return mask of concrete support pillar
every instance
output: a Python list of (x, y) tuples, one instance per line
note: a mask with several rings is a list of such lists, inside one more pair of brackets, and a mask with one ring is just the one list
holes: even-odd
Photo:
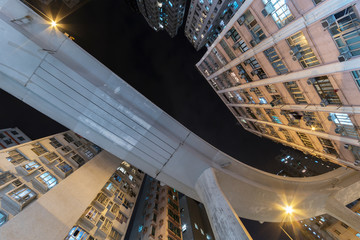
[(329, 198), (329, 199), (326, 204), (325, 208), (327, 213), (332, 216), (346, 224), (355, 230), (359, 232), (360, 232), (360, 216), (358, 215), (350, 209), (345, 206), (334, 198)]
[(201, 174), (196, 183), (195, 188), (200, 198), (205, 206), (215, 237), (218, 240), (224, 239), (229, 240), (253, 240), (249, 234), (232, 207), (229, 203), (226, 197), (219, 187), (213, 168), (208, 168)]

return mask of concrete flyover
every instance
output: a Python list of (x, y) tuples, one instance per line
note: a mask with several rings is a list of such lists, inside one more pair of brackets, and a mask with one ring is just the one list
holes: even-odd
[(307, 218), (325, 213), (333, 215), (360, 232), (360, 217), (354, 213), (340, 214), (346, 210), (345, 205), (360, 198), (360, 173), (354, 170), (341, 168), (320, 176), (303, 179), (281, 177), (260, 171), (244, 164), (213, 147), (180, 124), (156, 106), (60, 32), (53, 28), (19, 1), (11, 0), (0, 0), (0, 47), (2, 52), (0, 56), (0, 88), (6, 91), (67, 127), (92, 141), (114, 155), (127, 161), (154, 177), (193, 198), (201, 201), (205, 204), (217, 239), (251, 239), (235, 215), (246, 218), (260, 221), (279, 222), (284, 220), (284, 207), (292, 204), (297, 219)]

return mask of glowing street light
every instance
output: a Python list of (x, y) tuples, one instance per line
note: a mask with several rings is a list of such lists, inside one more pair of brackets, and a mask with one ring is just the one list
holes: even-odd
[(284, 208), (287, 215), (288, 213), (290, 216), (293, 212), (294, 211), (292, 207), (291, 206), (287, 206)]
[(58, 26), (57, 25), (57, 24), (53, 19), (51, 22), (51, 26), (54, 27)]

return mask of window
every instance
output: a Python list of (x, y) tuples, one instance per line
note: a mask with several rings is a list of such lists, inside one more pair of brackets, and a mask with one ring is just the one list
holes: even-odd
[(168, 209), (168, 215), (175, 221), (179, 223), (179, 216), (176, 214), (170, 209)]
[(4, 225), (7, 220), (7, 216), (4, 212), (0, 211), (0, 227), (1, 225), (2, 227), (3, 223)]
[(338, 230), (334, 230), (334, 233), (338, 234), (336, 235), (341, 235), (341, 234)]
[(34, 171), (40, 167), (41, 165), (36, 161), (32, 161), (23, 166), (24, 169), (29, 173), (33, 172)]
[(17, 165), (29, 159), (22, 153), (18, 150), (17, 149), (15, 150), (9, 151), (8, 153), (9, 157), (7, 157), (7, 160), (12, 163), (12, 164)]
[(168, 204), (173, 207), (177, 212), (178, 210), (178, 205), (173, 202), (169, 197), (168, 199)]
[(112, 240), (121, 240), (122, 235), (117, 231), (113, 228), (112, 228), (108, 237)]
[(327, 76), (319, 76), (321, 77), (316, 77), (314, 78), (315, 82), (313, 84), (314, 87), (317, 92), (322, 100), (322, 101), (326, 101), (326, 104), (324, 105), (331, 104), (341, 104), (341, 101)]
[(63, 134), (64, 140), (65, 140), (69, 143), (73, 142), (74, 140), (72, 136), (71, 137), (68, 133), (64, 133), (66, 134)]
[(10, 132), (14, 135), (18, 135), (18, 132), (14, 130), (13, 130)]
[(272, 94), (270, 93), (277, 93), (277, 91), (274, 85), (270, 84), (271, 85), (266, 85), (265, 87), (268, 92), (268, 93)]
[(323, 147), (323, 151), (328, 154), (338, 155), (336, 150), (331, 140), (323, 138), (318, 137), (319, 142), (320, 142)]
[(21, 206), (25, 205), (31, 201), (35, 198), (36, 198), (37, 194), (32, 190), (24, 184), (20, 186), (8, 193), (8, 195), (18, 202)]
[(242, 38), (241, 37), (238, 33), (234, 27), (232, 27), (226, 34), (225, 36), (227, 39), (231, 37), (234, 43), (238, 41), (238, 40)]
[(306, 134), (297, 132), (297, 134), (301, 141), (303, 142), (304, 146), (314, 149), (313, 145), (310, 140)]
[(106, 217), (103, 223), (100, 228), (100, 230), (101, 230), (105, 233), (107, 234), (112, 228), (113, 223), (107, 218)]
[(258, 62), (255, 57), (252, 57), (244, 61), (244, 63), (245, 65), (250, 64), (250, 65), (253, 69), (257, 69), (261, 67), (259, 63)]
[(118, 221), (122, 224), (123, 223), (127, 223), (128, 219), (123, 213), (119, 211), (116, 217), (117, 222)]
[(179, 228), (174, 225), (171, 221), (168, 221), (168, 229), (172, 231), (176, 235), (179, 237), (181, 237), (181, 232)]
[(335, 130), (335, 132), (342, 135), (343, 136), (349, 136), (354, 138), (358, 138), (359, 137), (357, 131), (350, 118), (348, 114), (342, 113), (331, 113), (330, 112), (329, 117), (334, 122), (337, 127)]
[(228, 56), (231, 60), (234, 60), (236, 57), (232, 51), (229, 47), (227, 43), (226, 44), (225, 40), (221, 40), (220, 43), (221, 46), (225, 51)]
[(92, 224), (96, 224), (100, 217), (100, 213), (97, 209), (93, 207), (89, 207), (89, 209), (88, 207), (84, 214), (84, 218), (91, 222)]
[(64, 240), (87, 240), (89, 235), (85, 230), (78, 226), (74, 226), (70, 231), (68, 235)]
[(47, 161), (48, 164), (51, 164), (52, 163), (60, 157), (54, 152), (50, 152), (52, 153), (49, 153), (43, 156)]
[(85, 162), (85, 160), (77, 154), (74, 155), (70, 158), (75, 161), (79, 166), (82, 166)]
[(253, 81), (250, 76), (249, 76), (245, 70), (242, 66), (243, 65), (239, 64), (235, 67), (239, 70), (239, 73), (238, 73), (242, 79), (243, 79), (247, 82), (251, 82)]
[(336, 45), (340, 53), (344, 54), (348, 53), (354, 56), (360, 55), (360, 48), (359, 21), (352, 7), (349, 7), (337, 13), (326, 18), (327, 22), (329, 26), (328, 29), (335, 42)]
[(156, 231), (154, 226), (152, 226), (151, 235), (154, 236), (155, 236), (155, 231)]
[(352, 71), (351, 73), (353, 77), (353, 80), (354, 78), (356, 84), (360, 91), (360, 70), (355, 70), (357, 71)]
[(294, 18), (286, 4), (286, 0), (262, 0), (265, 5), (265, 9), (268, 14), (270, 14), (277, 25), (280, 28), (284, 26), (293, 20)]
[(290, 52), (293, 57), (293, 61), (298, 61), (303, 68), (307, 68), (319, 65), (320, 64), (317, 58), (308, 43), (305, 37), (301, 31), (300, 31), (286, 39), (291, 49), (291, 52)]
[(16, 179), (16, 176), (10, 172), (8, 171), (4, 172), (1, 172), (0, 175), (0, 187), (1, 187), (7, 183), (11, 182), (12, 180)]
[(276, 116), (271, 116), (273, 122), (278, 124), (282, 124), (281, 120)]
[(279, 56), (275, 50), (274, 46), (264, 51), (264, 53), (270, 63), (278, 75), (284, 74), (288, 73), (288, 70)]
[(285, 137), (287, 142), (293, 142), (293, 140), (289, 132), (285, 129), (279, 129), (279, 131), (281, 131)]
[(53, 138), (48, 139), (50, 140), (50, 144), (55, 148), (61, 147), (63, 145), (58, 141), (57, 140), (54, 136)]
[(47, 152), (48, 152), (40, 143), (39, 143), (32, 144), (33, 148), (31, 149), (35, 154), (39, 156)]
[(284, 85), (287, 89), (289, 93), (292, 97), (296, 104), (307, 104), (307, 102), (302, 92), (295, 81), (290, 81), (292, 82), (285, 82)]
[(101, 193), (99, 193), (96, 198), (95, 201), (99, 202), (101, 205), (106, 206), (108, 204), (109, 200), (105, 194)]
[(110, 193), (114, 194), (115, 193), (117, 189), (112, 182), (109, 182), (105, 184), (105, 189), (109, 191)]
[(66, 162), (62, 162), (60, 163), (56, 166), (59, 170), (60, 169), (61, 172), (65, 173), (65, 175), (72, 172), (73, 168), (68, 164)]
[(46, 172), (42, 174), (37, 177), (38, 180), (42, 183), (48, 186), (46, 187), (49, 189), (50, 189), (54, 187), (57, 183), (57, 179), (52, 175), (48, 172)]
[(259, 97), (259, 103), (262, 104), (267, 104), (267, 102), (265, 98), (263, 97)]
[(255, 19), (249, 9), (247, 12), (245, 12), (243, 16), (239, 18), (245, 17), (244, 18), (245, 20), (244, 22), (246, 26), (250, 32), (252, 34), (254, 43), (252, 45), (253, 47), (258, 43), (265, 39), (266, 37), (266, 36), (260, 26)]

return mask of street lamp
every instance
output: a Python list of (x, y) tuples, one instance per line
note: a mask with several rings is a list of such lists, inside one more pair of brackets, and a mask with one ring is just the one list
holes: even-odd
[(58, 26), (57, 25), (57, 24), (53, 19), (51, 22), (51, 26), (54, 27)]

